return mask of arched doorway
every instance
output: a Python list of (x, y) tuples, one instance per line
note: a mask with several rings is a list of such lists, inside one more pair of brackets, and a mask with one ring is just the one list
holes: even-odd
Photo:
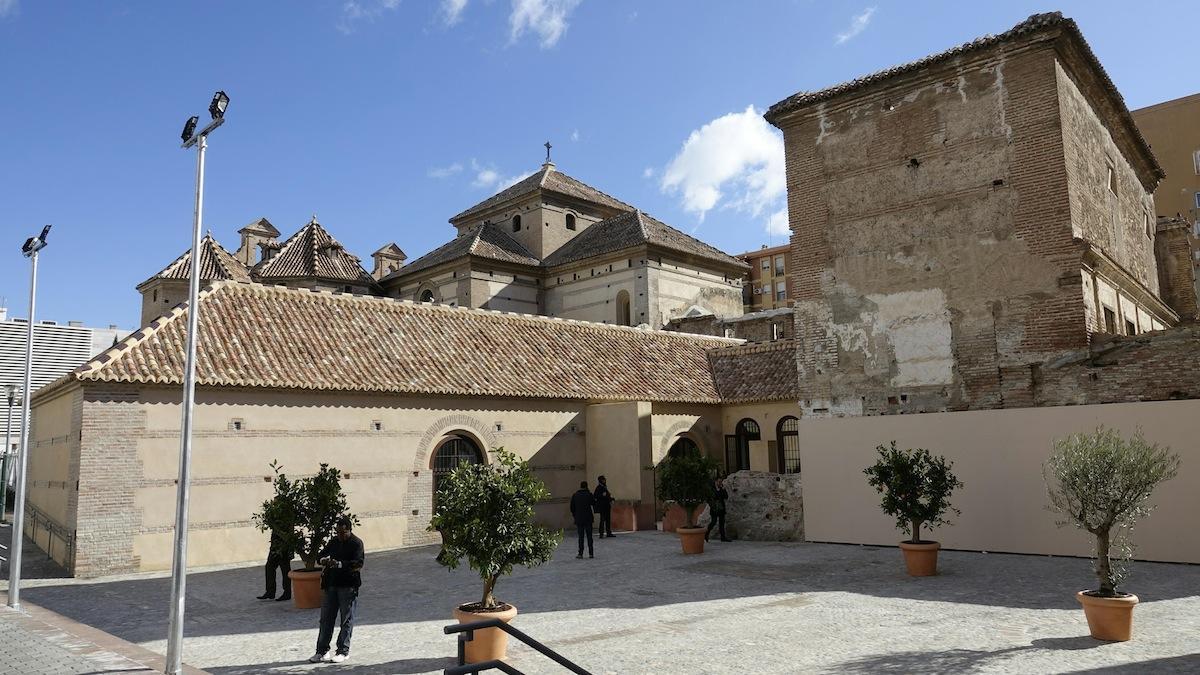
[(631, 319), (630, 296), (627, 290), (622, 290), (618, 292), (616, 299), (616, 321), (617, 325), (627, 326), (631, 326)]
[(737, 424), (734, 435), (726, 437), (726, 472), (730, 474), (740, 470), (750, 470), (749, 447), (749, 442), (762, 439), (759, 424), (753, 419), (747, 418), (742, 420)]
[(800, 473), (801, 469), (800, 448), (798, 434), (798, 419), (791, 416), (781, 418), (777, 426), (777, 439), (778, 469), (781, 474)]
[(433, 491), (434, 508), (436, 508), (439, 484), (443, 477), (463, 463), (474, 464), (481, 464), (484, 460), (483, 453), (475, 441), (464, 435), (454, 435), (449, 438), (439, 445), (432, 459)]

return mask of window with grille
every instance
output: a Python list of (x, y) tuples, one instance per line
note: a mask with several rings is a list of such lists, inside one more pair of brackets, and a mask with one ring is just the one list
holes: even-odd
[(779, 423), (777, 432), (778, 465), (780, 473), (800, 473), (800, 450), (798, 434), (798, 419), (794, 417), (785, 417)]
[(483, 462), (483, 454), (477, 445), (470, 439), (462, 436), (455, 436), (441, 444), (436, 451), (432, 467), (434, 500), (436, 506), (439, 484), (442, 479), (461, 464), (479, 464)]

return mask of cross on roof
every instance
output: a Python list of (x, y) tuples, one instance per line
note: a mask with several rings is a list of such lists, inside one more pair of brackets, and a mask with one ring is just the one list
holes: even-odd
[(551, 152), (552, 144), (548, 141), (543, 145), (546, 149), (546, 164), (552, 164), (551, 157)]

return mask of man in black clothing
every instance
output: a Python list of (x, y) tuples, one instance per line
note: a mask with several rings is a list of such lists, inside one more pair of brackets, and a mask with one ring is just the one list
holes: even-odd
[(605, 476), (602, 475), (598, 477), (598, 484), (594, 491), (593, 498), (594, 504), (599, 517), (599, 523), (598, 528), (600, 538), (604, 538), (607, 532), (607, 537), (613, 537), (611, 522), (611, 510), (614, 499), (608, 489)]
[(715, 526), (719, 526), (720, 541), (725, 542), (732, 541), (726, 537), (725, 528), (726, 502), (729, 495), (723, 484), (723, 479), (717, 478), (714, 484), (714, 493), (710, 503), (710, 523), (706, 531), (705, 537), (705, 541), (709, 541), (709, 536)]
[[(256, 599), (265, 600), (274, 598), (278, 601), (285, 601), (291, 599), (291, 581), (289, 574), (294, 553), (290, 550), (290, 546), (277, 531), (271, 530), (270, 547), (265, 567), (265, 592)], [(283, 594), (275, 598), (277, 568), (282, 576)]]
[(577, 558), (583, 558), (585, 536), (590, 559), (594, 557), (592, 532), (593, 514), (593, 495), (588, 489), (586, 481), (582, 481), (579, 489), (572, 497), (570, 501), (570, 511), (577, 527), (578, 541), (578, 551)]
[[(353, 628), (355, 608), (361, 582), (360, 570), (364, 564), (365, 552), (363, 542), (351, 532), (352, 523), (349, 517), (344, 516), (337, 521), (335, 537), (320, 551), (319, 563), (324, 567), (321, 582), (323, 593), (319, 634), (315, 654), (308, 660), (313, 663), (324, 661), (340, 663), (348, 659)], [(336, 652), (333, 656), (329, 656), (330, 645), (335, 621), (340, 613), (341, 619)]]

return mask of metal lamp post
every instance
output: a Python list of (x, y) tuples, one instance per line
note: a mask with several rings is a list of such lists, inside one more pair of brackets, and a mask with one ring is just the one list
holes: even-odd
[(11, 437), (12, 409), (14, 405), (16, 385), (6, 385), (5, 389), (6, 393), (7, 411), (5, 442), (0, 460), (0, 525), (6, 521), (6, 504), (9, 469), (9, 462), (11, 450)]
[(30, 427), (30, 401), (35, 314), (38, 256), (39, 251), (45, 247), (51, 226), (46, 224), (39, 236), (29, 238), (22, 247), (23, 255), (31, 259), (31, 279), (25, 367), (23, 388), (20, 444), (16, 472), (13, 523), (10, 543), (8, 605), (14, 609), (19, 609), (20, 576), (21, 572), (26, 473), (29, 450), (28, 442)]
[(212, 122), (196, 134), (197, 116), (188, 119), (182, 132), (183, 148), (197, 147), (197, 162), (194, 224), (192, 236), (185, 371), (182, 410), (182, 424), (172, 571), (171, 596), (167, 653), (164, 672), (173, 675), (182, 672), (182, 652), (186, 574), (188, 513), (190, 490), (190, 467), (195, 384), (195, 368), (198, 321), (198, 295), (199, 291), (204, 167), (207, 135), (223, 124), (229, 98), (222, 90), (214, 94), (209, 110)]

